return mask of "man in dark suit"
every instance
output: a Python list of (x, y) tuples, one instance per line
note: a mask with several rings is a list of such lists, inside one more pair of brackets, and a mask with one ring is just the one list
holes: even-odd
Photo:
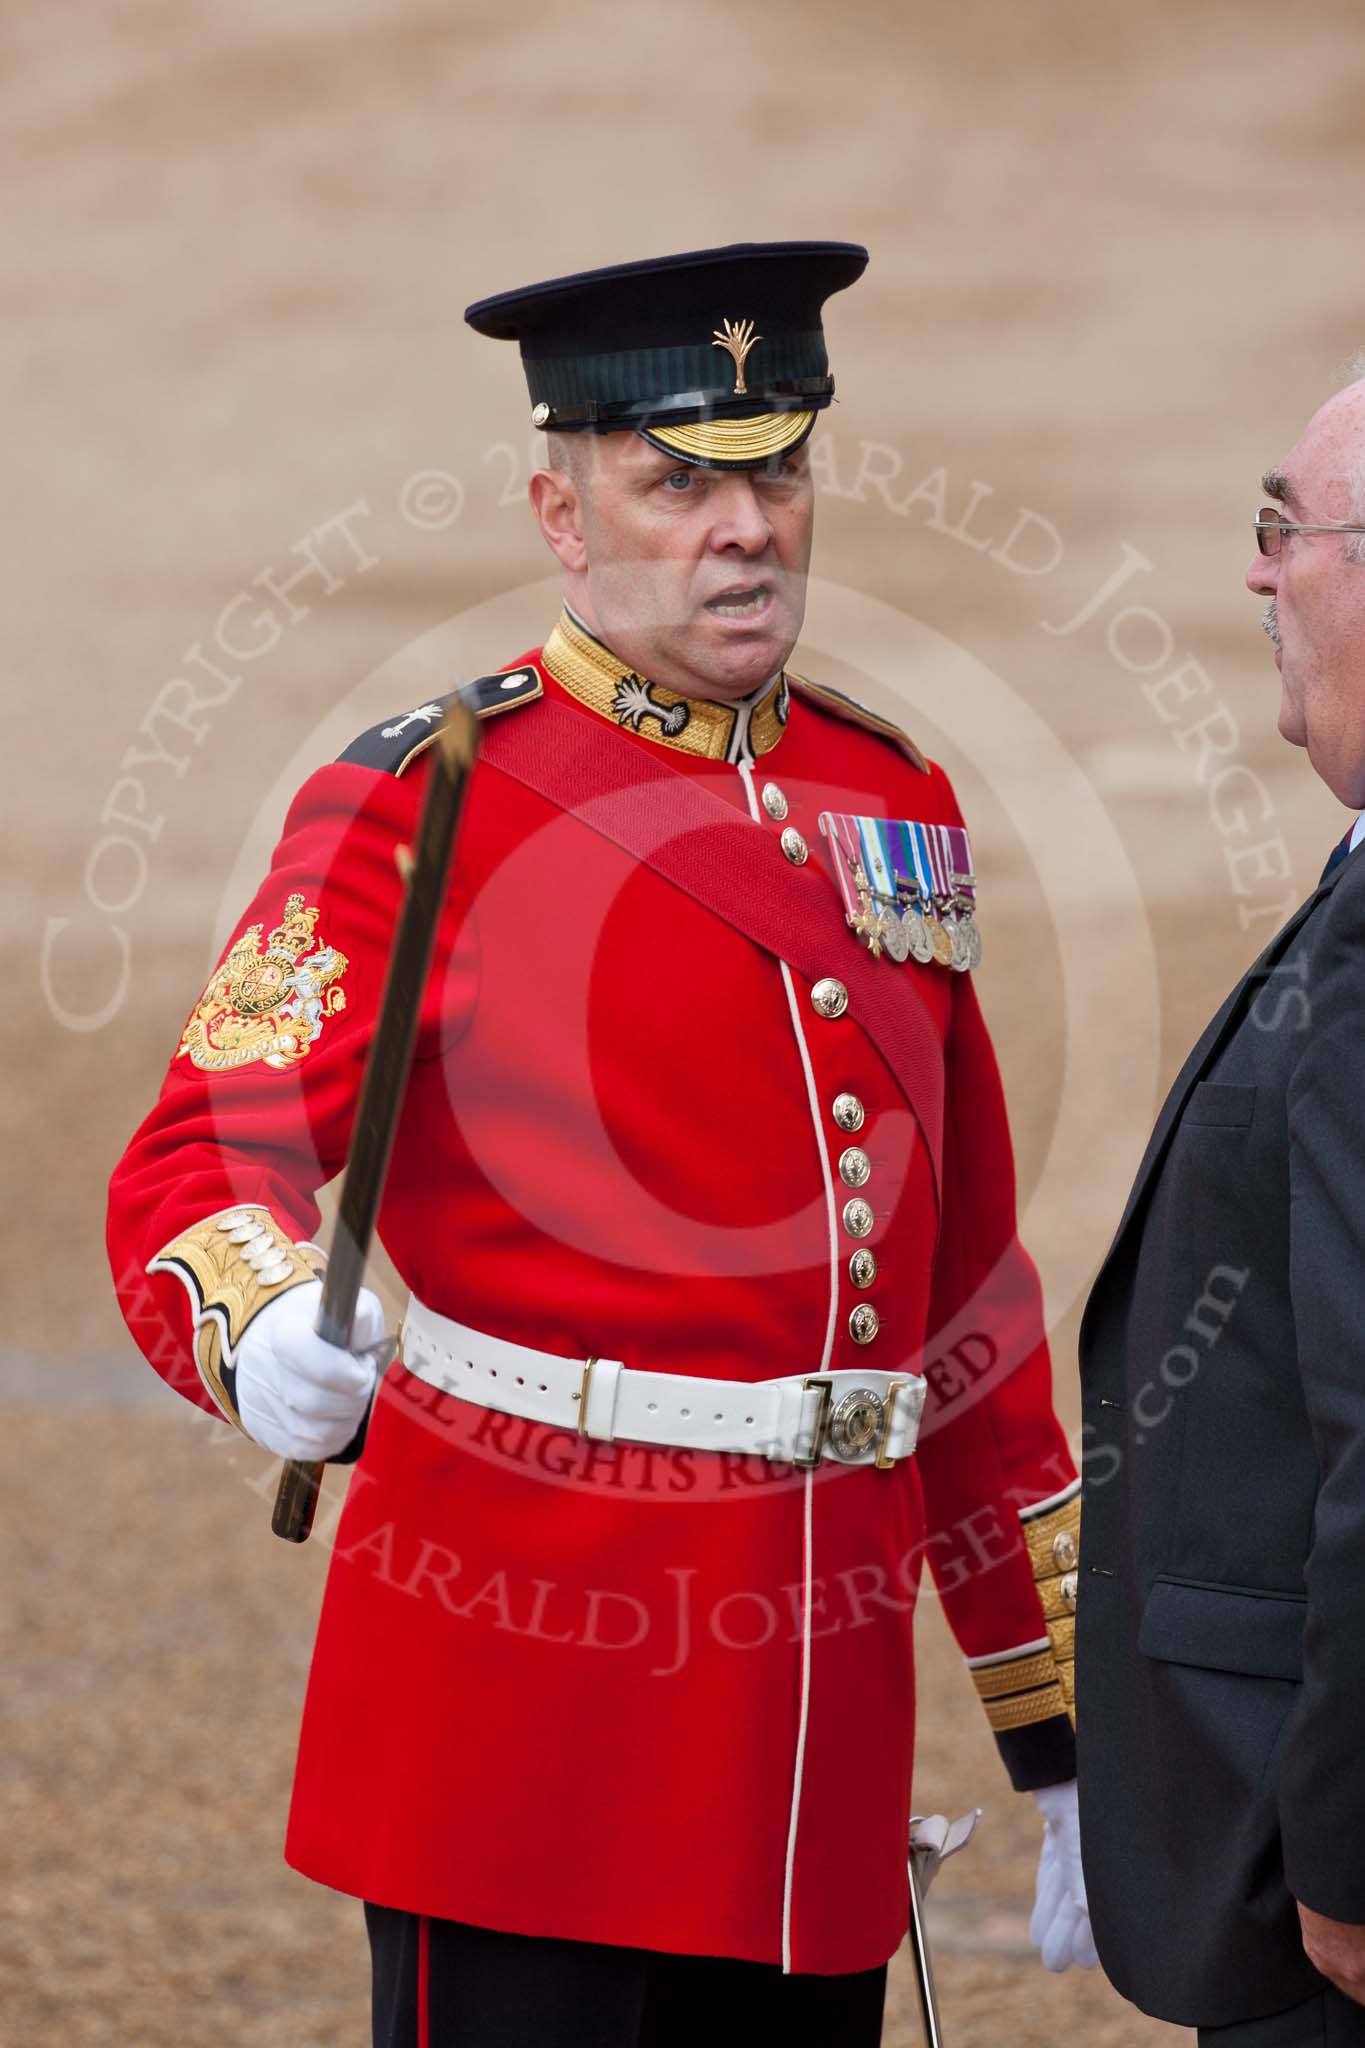
[[(1303, 2048), (1365, 2042), (1365, 858), (1351, 857), (1365, 819), (1340, 844), (1315, 891), (1253, 965), (1194, 1047), (1163, 1109), (1081, 1327), (1086, 1464), (1077, 1648), (1080, 1807), (1086, 1880), (1099, 1958), (1118, 1989), (1144, 2009), (1229, 2048)], [(1365, 807), (1365, 523), (1365, 381), (1336, 394), (1264, 484), (1277, 506), (1261, 512), (1248, 587), (1269, 600), (1263, 621), (1283, 680), (1279, 728), (1343, 804)]]

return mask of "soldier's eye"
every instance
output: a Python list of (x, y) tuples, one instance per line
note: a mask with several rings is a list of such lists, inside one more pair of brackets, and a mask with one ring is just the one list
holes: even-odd
[(693, 481), (693, 472), (687, 469), (679, 469), (669, 474), (665, 479), (665, 487), (680, 494), (692, 488)]

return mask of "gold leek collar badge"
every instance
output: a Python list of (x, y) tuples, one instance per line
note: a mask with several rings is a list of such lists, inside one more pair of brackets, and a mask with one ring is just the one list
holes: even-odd
[(629, 669), (566, 610), (561, 614), (542, 651), (543, 666), (567, 692), (595, 713), (660, 745), (700, 758), (722, 761), (765, 755), (777, 745), (789, 717), (789, 692), (785, 677), (779, 677), (759, 702), (749, 705), (746, 728), (743, 707), (681, 696)]

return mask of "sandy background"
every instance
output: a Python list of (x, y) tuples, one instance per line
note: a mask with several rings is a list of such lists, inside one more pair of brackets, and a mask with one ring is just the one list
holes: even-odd
[[(155, 0), (0, 10), (0, 141), (11, 208), (3, 280), (7, 582), (4, 1164), (3, 1497), (5, 1614), (0, 2041), (361, 2045), (367, 1980), (354, 1907), (293, 1879), (278, 1859), (291, 1751), (326, 1543), (289, 1555), (267, 1533), (268, 1461), (199, 1427), (138, 1362), (113, 1310), (101, 1252), (104, 1184), (296, 782), (372, 718), (538, 641), (553, 614), (544, 558), (520, 499), (532, 441), (515, 357), (463, 329), (467, 300), (569, 268), (723, 240), (812, 235), (865, 240), (872, 267), (828, 315), (841, 403), (826, 417), (808, 668), (882, 703), (951, 767), (975, 828), (989, 957), (981, 979), (1012, 1099), (1029, 1236), (1047, 1279), (1061, 1407), (1072, 1424), (1076, 1303), (1105, 1246), (1160, 1090), (1224, 988), (1311, 880), (1343, 821), (1333, 801), (1273, 732), (1278, 685), (1243, 578), (1260, 471), (1284, 453), (1365, 333), (1358, 281), (1362, 26), (1350, 0), (1295, 13), (1261, 4), (882, 6), (530, 11), (351, 0), (213, 9)], [(1036, 1827), (1007, 1790), (952, 1649), (932, 1613), (923, 1632), (923, 1797), (989, 1808), (981, 1840), (932, 1901), (952, 2048), (1076, 2039), (1110, 2048), (1185, 2038), (1131, 2013), (1099, 1979), (1046, 1979), (1023, 1941)], [(1222, 708), (1217, 742), (1264, 780), (1231, 836), (1211, 817), (1192, 720)], [(144, 721), (197, 642), (231, 679), (157, 724), (163, 754), (116, 791)], [(886, 2039), (917, 2039), (902, 1957)], [(311, 533), (330, 568), (275, 598)]]

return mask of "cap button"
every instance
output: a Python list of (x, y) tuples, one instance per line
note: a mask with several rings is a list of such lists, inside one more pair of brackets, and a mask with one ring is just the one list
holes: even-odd
[(534, 406), (531, 416), (532, 424), (536, 428), (545, 427), (551, 416), (551, 409), (548, 403), (541, 401)]

